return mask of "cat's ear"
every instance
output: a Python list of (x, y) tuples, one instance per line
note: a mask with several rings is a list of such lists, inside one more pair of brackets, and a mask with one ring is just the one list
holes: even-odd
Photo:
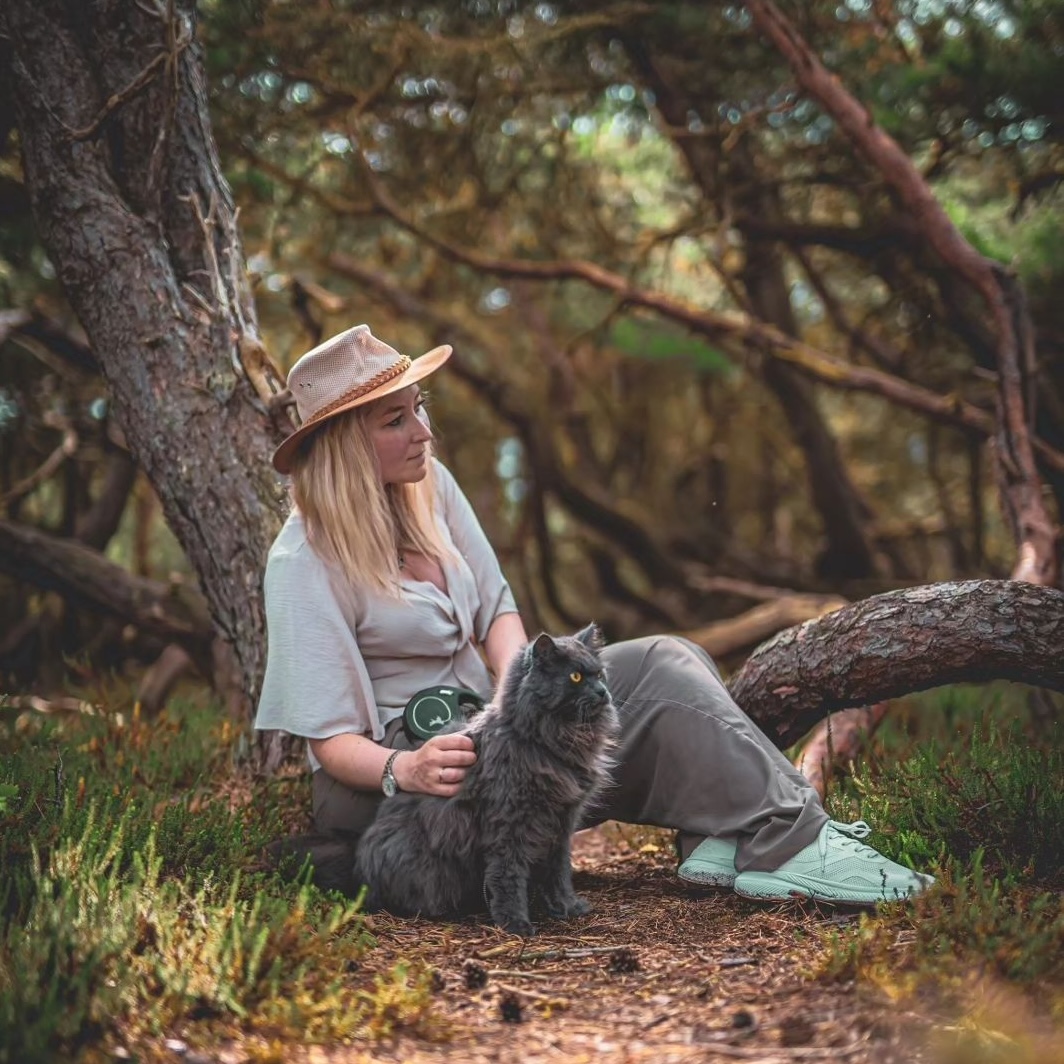
[(575, 634), (575, 639), (591, 649), (596, 651), (602, 648), (606, 644), (602, 631), (595, 622), (591, 622), (588, 626)]
[(542, 661), (546, 659), (555, 652), (556, 646), (551, 636), (544, 632), (539, 635), (531, 644), (532, 656), (533, 659)]

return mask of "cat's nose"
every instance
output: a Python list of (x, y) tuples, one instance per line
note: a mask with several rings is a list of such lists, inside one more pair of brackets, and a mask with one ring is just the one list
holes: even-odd
[(592, 690), (603, 699), (609, 698), (609, 693), (608, 689), (604, 683), (596, 679), (592, 685)]

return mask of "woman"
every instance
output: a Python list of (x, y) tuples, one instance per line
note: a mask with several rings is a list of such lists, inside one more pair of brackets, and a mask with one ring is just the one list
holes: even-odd
[[(446, 361), (452, 348), (442, 345), (412, 362), (359, 325), (326, 341), (296, 361), (287, 379), (303, 424), (275, 452), (274, 466), (290, 476), (295, 507), (270, 551), (265, 577), (269, 657), (255, 726), (305, 736), (313, 775), (313, 812), (318, 832), (352, 841), (369, 825), (383, 796), (401, 789), (446, 797), (456, 794), (475, 755), (471, 739), (459, 734), (433, 736), (422, 744), (411, 741), (402, 727), (403, 708), (414, 693), (436, 684), (463, 686), (489, 699), (496, 679), (527, 637), (505, 578), (472, 509), (447, 469), (432, 457), (432, 435), (418, 383)], [(681, 878), (695, 884), (730, 887), (743, 896), (770, 899), (805, 897), (857, 905), (915, 895), (933, 881), (893, 863), (859, 841), (869, 828), (830, 821), (814, 790), (731, 699), (713, 662), (701, 648), (681, 638), (663, 636), (624, 641), (603, 649), (609, 683), (622, 723), (614, 786), (596, 810), (597, 818), (674, 827), (678, 832)]]

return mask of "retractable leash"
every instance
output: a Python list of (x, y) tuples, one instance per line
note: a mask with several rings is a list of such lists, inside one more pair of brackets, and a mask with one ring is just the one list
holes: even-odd
[(403, 726), (407, 736), (412, 741), (429, 739), (454, 722), (466, 722), (472, 714), (482, 710), (487, 702), (475, 692), (468, 689), (446, 685), (437, 685), (419, 691), (413, 695), (404, 708), (403, 717)]

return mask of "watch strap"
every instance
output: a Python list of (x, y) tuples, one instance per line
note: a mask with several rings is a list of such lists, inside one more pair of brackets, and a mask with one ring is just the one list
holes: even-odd
[(382, 774), (382, 791), (384, 791), (384, 781), (390, 777), (394, 785), (395, 791), (399, 790), (397, 781), (394, 774), (393, 766), (401, 750), (394, 750), (386, 760)]

